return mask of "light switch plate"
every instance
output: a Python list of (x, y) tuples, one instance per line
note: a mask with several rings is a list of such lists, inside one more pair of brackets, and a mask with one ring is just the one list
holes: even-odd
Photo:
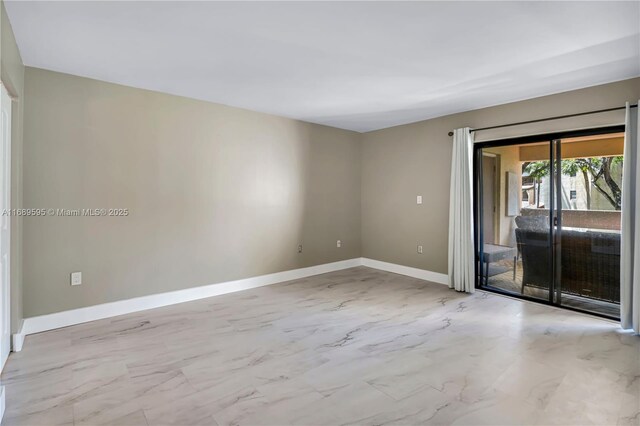
[(422, 245), (418, 245), (417, 248), (417, 252), (418, 254), (422, 254), (423, 252), (423, 247)]
[(417, 197), (417, 204), (422, 204), (422, 197), (423, 196), (419, 195)]
[(341, 240), (337, 240), (337, 247), (340, 248), (341, 246)]
[(71, 274), (71, 285), (73, 286), (82, 284), (82, 273), (80, 272), (74, 272), (72, 273)]

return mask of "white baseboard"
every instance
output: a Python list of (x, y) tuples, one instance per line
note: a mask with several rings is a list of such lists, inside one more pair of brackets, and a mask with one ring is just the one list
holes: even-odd
[(408, 276), (436, 283), (448, 285), (448, 275), (444, 274), (421, 269), (395, 264), (376, 260), (367, 258), (362, 258), (362, 266), (365, 266), (394, 273)]
[(361, 265), (361, 258), (347, 260), (270, 274), (233, 281), (202, 286), (118, 301), (65, 311), (28, 318), (24, 320), (21, 334), (23, 338), (28, 335), (78, 324), (141, 311), (215, 296), (260, 287), (282, 282), (345, 269)]
[(23, 320), (20, 325), (19, 330), (17, 333), (13, 334), (12, 339), (13, 339), (12, 346), (12, 351), (14, 352), (18, 352), (22, 350), (23, 345), (25, 336), (24, 331), (24, 320)]
[(22, 349), (25, 336), (37, 333), (69, 326), (170, 305), (192, 301), (235, 292), (269, 285), (359, 266), (364, 266), (421, 279), (432, 282), (443, 284), (448, 284), (447, 275), (421, 269), (364, 258), (356, 258), (347, 260), (270, 274), (233, 281), (208, 285), (107, 303), (44, 315), (24, 319), (20, 332), (13, 335), (13, 347), (16, 352)]

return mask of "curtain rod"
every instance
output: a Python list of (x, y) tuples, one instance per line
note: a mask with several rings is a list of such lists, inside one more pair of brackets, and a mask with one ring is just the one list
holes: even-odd
[[(495, 129), (514, 126), (541, 122), (561, 119), (606, 112), (626, 109), (626, 105), (622, 107), (617, 107), (586, 112), (564, 115), (532, 120), (500, 125), (485, 127), (484, 128), (470, 129), (470, 132), (474, 132), (479, 131)], [(637, 108), (639, 104), (634, 104), (629, 106), (632, 108)], [(453, 136), (453, 132), (451, 130), (448, 134), (449, 136)]]

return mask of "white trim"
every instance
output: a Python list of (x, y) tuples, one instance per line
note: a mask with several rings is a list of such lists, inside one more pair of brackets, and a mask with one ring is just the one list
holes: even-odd
[[(0, 225), (0, 252), (2, 276), (0, 280), (2, 287), (0, 291), (0, 370), (1, 372), (11, 351), (11, 267), (11, 216), (4, 216)], [(11, 210), (11, 188), (12, 184), (11, 165), (12, 155), (11, 150), (12, 146), (12, 103), (7, 87), (3, 83), (0, 87), (2, 102), (2, 109), (0, 113), (7, 120), (5, 125), (1, 126), (2, 130), (0, 149), (4, 151), (2, 158), (2, 177), (0, 181), (3, 186), (0, 190), (3, 198), (1, 208)]]
[(21, 351), (25, 336), (54, 329), (146, 310), (181, 303), (197, 300), (278, 283), (360, 266), (364, 266), (446, 285), (448, 281), (446, 274), (365, 258), (356, 258), (347, 260), (270, 274), (233, 281), (214, 284), (140, 297), (49, 314), (24, 319), (20, 331), (13, 335), (14, 352)]
[(1, 423), (4, 415), (6, 405), (5, 398), (5, 386), (0, 386), (0, 421)]
[(22, 320), (20, 326), (19, 330), (17, 333), (13, 334), (13, 340), (12, 351), (15, 352), (20, 352), (22, 349), (25, 337), (24, 328), (24, 320)]
[(362, 265), (368, 267), (408, 276), (440, 284), (448, 285), (448, 275), (426, 270), (390, 263), (367, 258), (362, 258)]
[(23, 338), (28, 335), (87, 322), (170, 305), (206, 298), (229, 293), (260, 287), (277, 283), (345, 269), (362, 265), (360, 258), (351, 259), (265, 275), (238, 280), (196, 287), (113, 302), (60, 312), (28, 318), (24, 319), (23, 326), (21, 332)]

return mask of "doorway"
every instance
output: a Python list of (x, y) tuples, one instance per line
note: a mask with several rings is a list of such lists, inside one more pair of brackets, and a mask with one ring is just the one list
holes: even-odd
[[(624, 125), (605, 128), (543, 135), (474, 144), (474, 178), (476, 238), (476, 287), (487, 290), (612, 318), (619, 318), (620, 288), (620, 205), (624, 152)], [(497, 156), (496, 173), (499, 178), (497, 191), (484, 181), (491, 178), (493, 164), (486, 159), (492, 155)], [(497, 223), (493, 229), (489, 223)]]
[(484, 197), (483, 198), (483, 227), (485, 243), (495, 244), (497, 206), (496, 200), (497, 196), (496, 191), (498, 187), (497, 179), (497, 155), (487, 152), (483, 152), (482, 159), (482, 171), (483, 175), (482, 180)]

